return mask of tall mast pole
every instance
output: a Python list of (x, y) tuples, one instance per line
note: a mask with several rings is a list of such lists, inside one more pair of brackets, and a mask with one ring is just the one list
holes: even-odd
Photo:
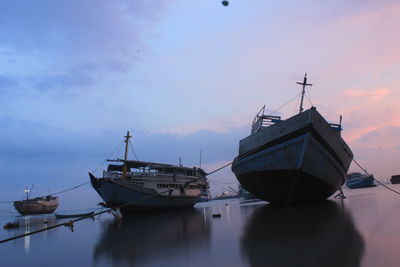
[(124, 157), (123, 172), (123, 178), (126, 178), (127, 171), (127, 167), (128, 153), (129, 139), (133, 136), (130, 136), (130, 132), (128, 131), (127, 130), (127, 135), (125, 137), (125, 153)]
[(306, 86), (312, 86), (312, 84), (307, 84), (307, 74), (306, 72), (302, 83), (300, 82), (295, 82), (298, 84), (303, 86), (302, 89), (301, 103), (300, 104), (299, 112), (300, 114), (303, 110), (303, 103), (304, 97)]
[(202, 161), (202, 150), (200, 150), (200, 157), (199, 166), (201, 169)]

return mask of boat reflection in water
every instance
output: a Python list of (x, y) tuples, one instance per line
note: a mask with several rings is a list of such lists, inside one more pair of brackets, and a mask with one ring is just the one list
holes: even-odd
[(364, 243), (361, 236), (356, 229), (352, 220), (345, 210), (331, 201), (325, 201), (320, 203), (302, 206), (284, 207), (264, 206), (255, 210), (244, 230), (244, 235), (241, 239), (241, 249), (244, 257), (248, 259), (250, 266), (353, 266), (359, 266), (364, 248)]
[(149, 261), (153, 262), (175, 256), (187, 255), (191, 250), (194, 254), (201, 248), (207, 247), (210, 239), (210, 227), (208, 218), (210, 214), (206, 214), (194, 209), (187, 209), (167, 212), (138, 214), (123, 218), (122, 222), (112, 221), (104, 222), (105, 226), (99, 241), (95, 247), (94, 252), (94, 262), (104, 259), (117, 265), (126, 264), (130, 266), (143, 264)]

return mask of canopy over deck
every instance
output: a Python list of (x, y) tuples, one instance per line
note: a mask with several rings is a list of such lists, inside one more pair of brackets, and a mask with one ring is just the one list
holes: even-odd
[[(206, 173), (203, 169), (196, 167), (192, 167), (194, 168), (180, 166), (176, 165), (160, 163), (129, 160), (118, 159), (116, 160), (108, 160), (106, 161), (113, 162), (120, 162), (125, 163), (128, 169), (134, 168), (138, 169), (139, 168), (146, 168), (151, 170), (155, 170), (164, 172), (185, 171), (187, 171), (186, 172), (195, 170), (199, 172), (200, 172), (201, 175), (206, 175)], [(122, 171), (123, 169), (123, 163), (122, 165), (110, 164), (108, 167), (108, 171)]]

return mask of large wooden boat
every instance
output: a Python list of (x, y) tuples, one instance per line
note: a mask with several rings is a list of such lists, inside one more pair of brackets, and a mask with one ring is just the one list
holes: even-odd
[(113, 164), (109, 164), (107, 170), (103, 171), (102, 177), (96, 177), (89, 172), (91, 183), (93, 187), (106, 203), (110, 207), (118, 207), (122, 205), (121, 212), (125, 215), (140, 210), (171, 209), (188, 207), (192, 207), (200, 198), (203, 191), (208, 189), (209, 187), (204, 170), (196, 167), (185, 167), (180, 164), (176, 165), (134, 160), (128, 160), (128, 145), (130, 136), (129, 131), (125, 137), (125, 159), (109, 160)]
[(232, 170), (243, 187), (255, 196), (271, 203), (288, 204), (299, 202), (321, 200), (329, 197), (345, 183), (348, 169), (354, 155), (341, 136), (341, 122), (337, 124), (328, 123), (315, 107), (303, 111), (302, 104), (306, 86), (312, 85), (307, 83), (306, 75), (302, 83), (303, 89), (299, 114), (282, 121), (279, 116), (264, 115), (265, 105), (256, 116), (253, 122), (251, 134), (239, 142), (239, 154), (233, 161)]

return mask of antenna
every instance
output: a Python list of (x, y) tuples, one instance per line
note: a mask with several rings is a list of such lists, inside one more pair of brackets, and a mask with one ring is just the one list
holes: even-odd
[(200, 155), (199, 166), (201, 169), (202, 161), (202, 150), (200, 150)]
[(298, 84), (303, 86), (302, 89), (301, 104), (300, 102), (299, 115), (303, 110), (303, 102), (305, 91), (306, 86), (312, 86), (312, 84), (308, 84), (307, 81), (307, 74), (306, 72), (302, 83), (300, 82), (295, 82)]

